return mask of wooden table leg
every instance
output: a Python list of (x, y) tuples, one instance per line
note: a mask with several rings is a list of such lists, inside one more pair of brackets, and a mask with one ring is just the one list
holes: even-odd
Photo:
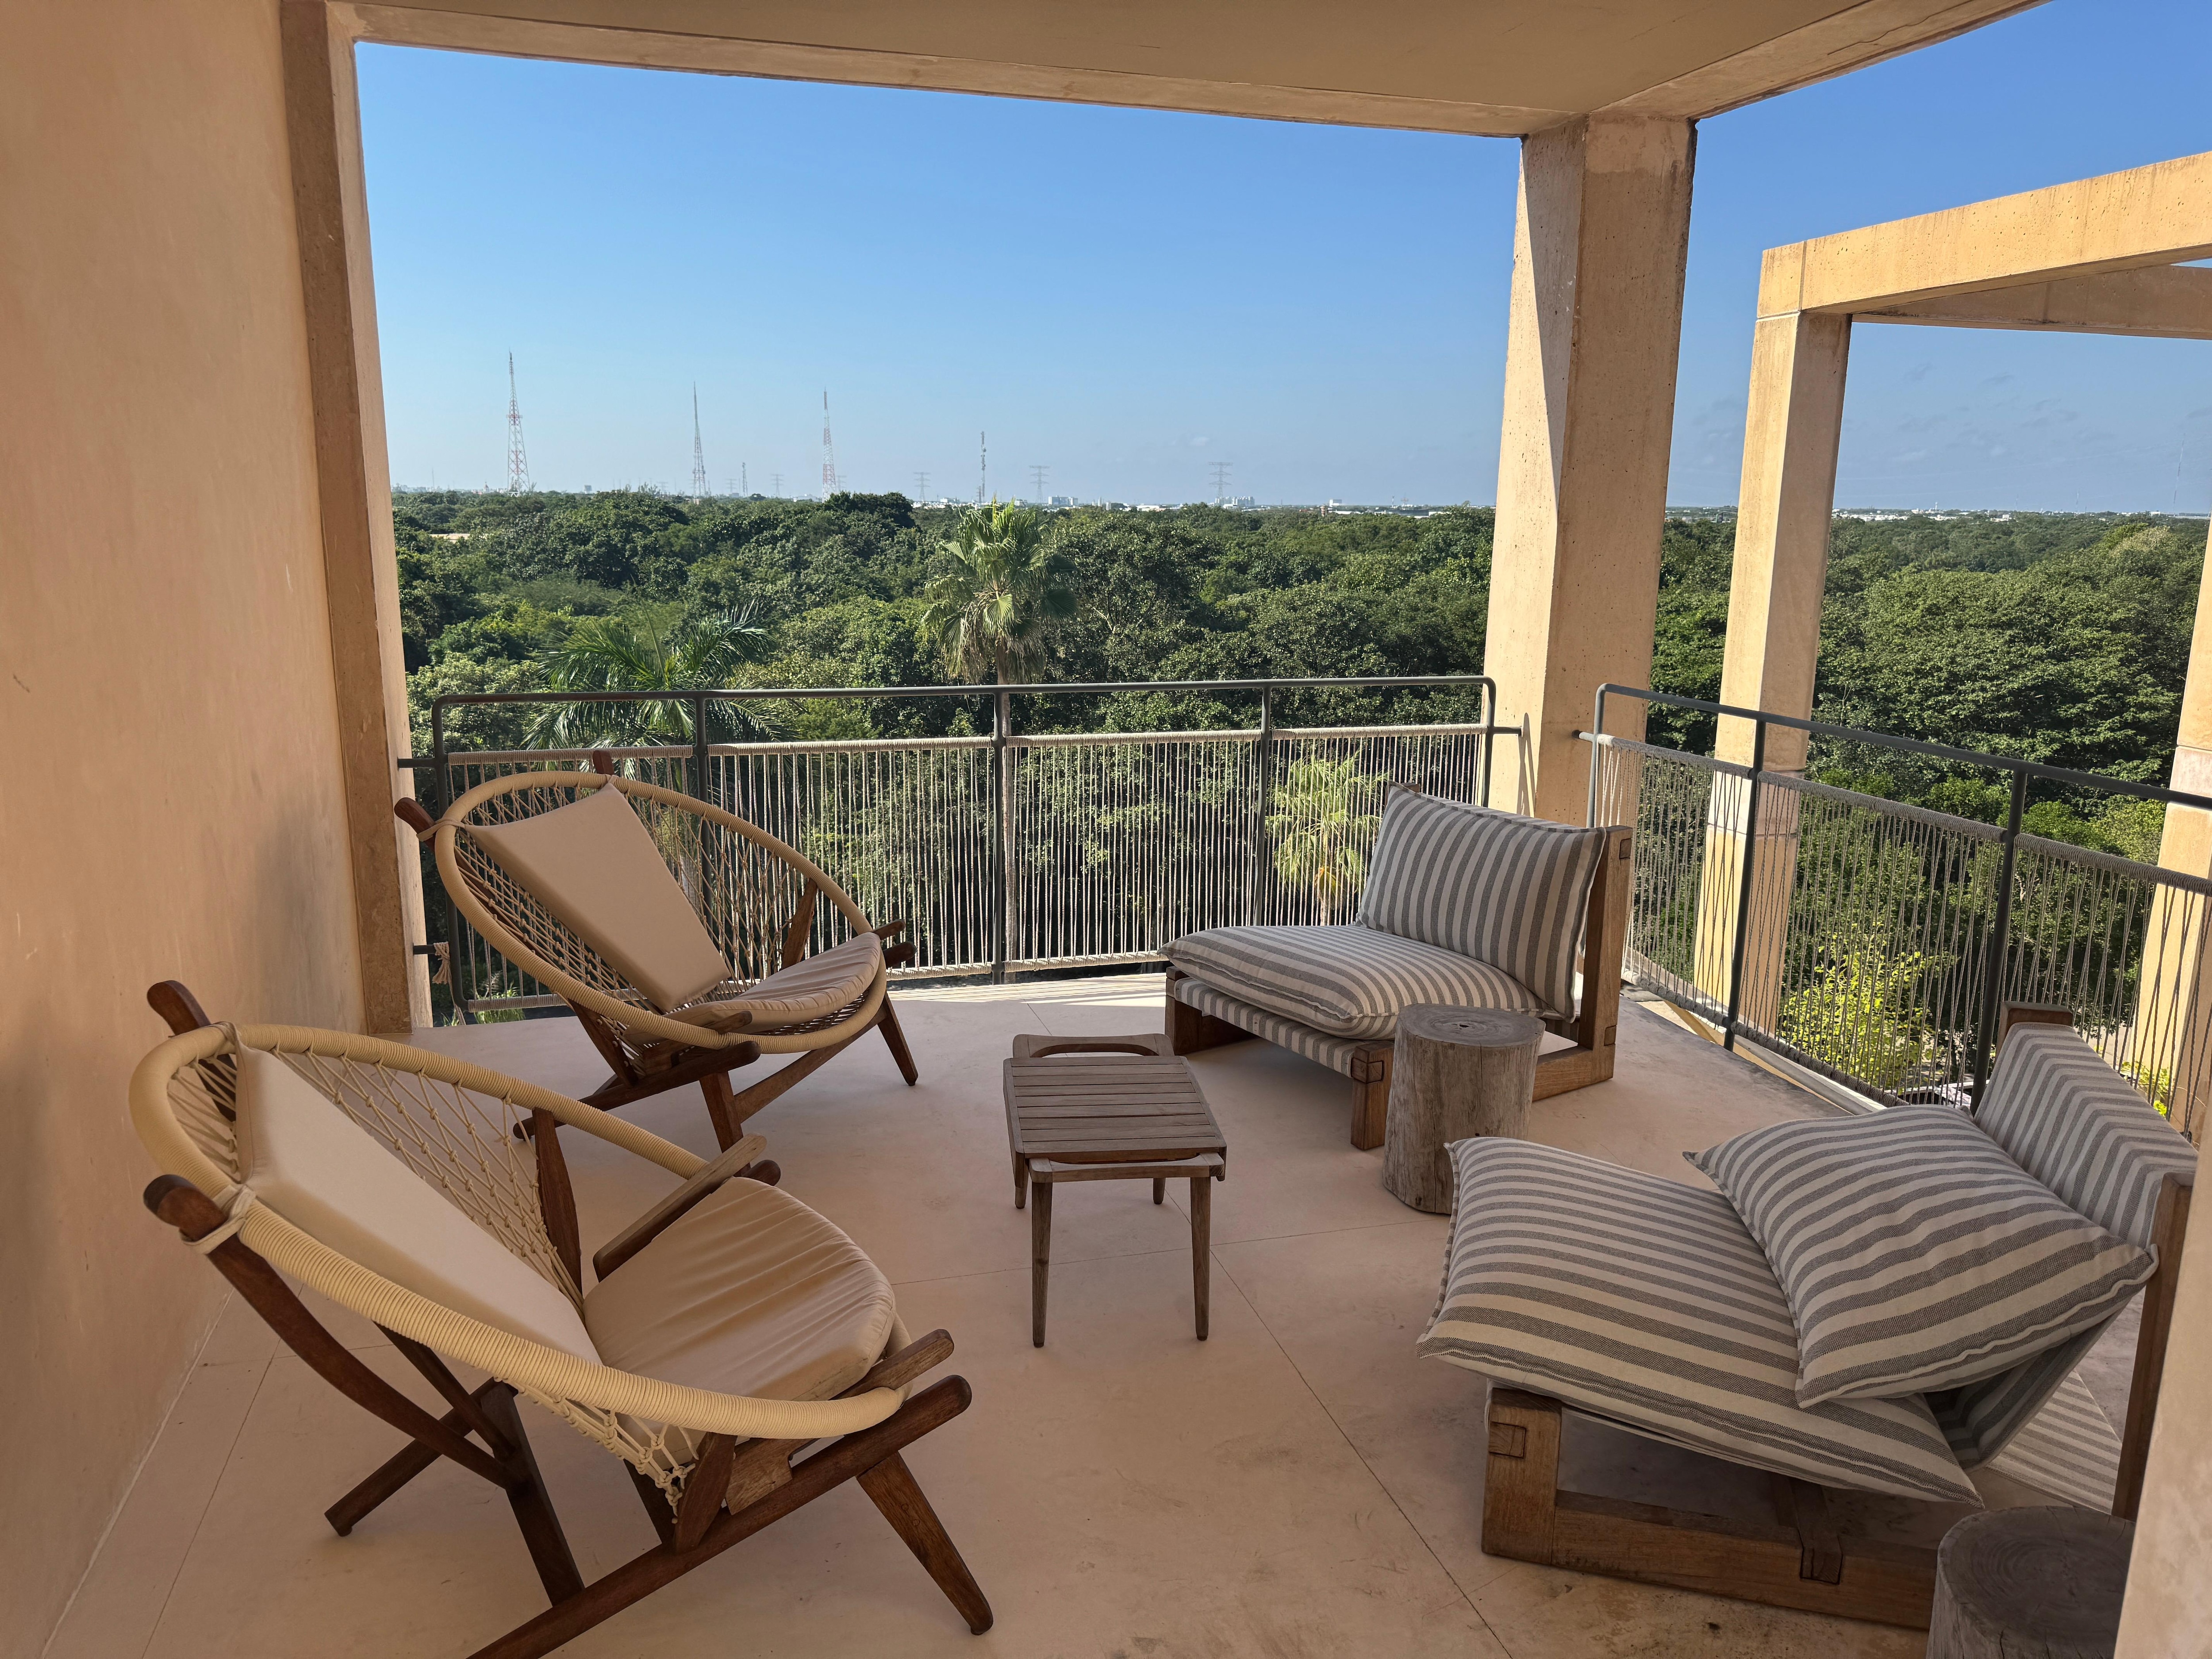
[(1212, 1176), (1210, 1173), (1191, 1180), (1191, 1214), (1196, 1337), (1204, 1341), (1209, 1337), (1210, 1310), (1210, 1231)]
[(1025, 1206), (1028, 1182), (1028, 1160), (1018, 1152), (1012, 1155), (1012, 1168), (1015, 1192), (1015, 1206), (1018, 1211)]
[(1053, 1182), (1041, 1179), (1032, 1182), (1032, 1328), (1033, 1346), (1044, 1346), (1052, 1207)]

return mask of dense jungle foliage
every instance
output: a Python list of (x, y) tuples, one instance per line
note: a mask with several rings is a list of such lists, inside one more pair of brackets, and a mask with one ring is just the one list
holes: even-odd
[[(681, 671), (710, 665), (724, 684), (921, 686), (951, 683), (942, 653), (925, 635), (926, 592), (963, 515), (890, 495), (692, 501), (648, 492), (502, 494), (402, 494), (394, 507), (417, 744), (427, 744), (429, 701), (441, 694), (605, 684), (700, 684)], [(1837, 520), (1832, 545), (1816, 710), (1822, 719), (2131, 779), (2162, 780), (2171, 759), (2205, 538), (2202, 524), (2151, 516), (2016, 514)], [(1043, 633), (1042, 678), (1060, 682), (1474, 672), (1481, 665), (1493, 522), (1489, 508), (1459, 508), (1422, 518), (1188, 507), (1152, 514), (1079, 509), (1046, 517), (1042, 538), (1076, 604)], [(1671, 518), (1666, 530), (1653, 677), (1658, 688), (1711, 699), (1719, 691), (1734, 525), (1727, 514)], [(742, 706), (741, 729), (798, 738), (975, 731), (987, 717), (972, 702), (913, 699), (868, 703), (793, 700)], [(1826, 780), (1992, 821), (2002, 812), (2002, 787), (1991, 775), (1824, 743), (1813, 769)], [(1127, 693), (1112, 698), (1054, 697), (1018, 712), (1023, 729), (1158, 729), (1250, 724), (1252, 700)], [(2139, 857), (2156, 843), (2157, 811), (2046, 790), (2033, 809), (2032, 830)], [(1295, 725), (1469, 710), (1459, 695), (1332, 692), (1285, 699), (1277, 718)], [(514, 708), (449, 710), (450, 745), (518, 744), (558, 735)], [(1704, 716), (1661, 714), (1654, 739), (1708, 749), (1712, 728)], [(645, 680), (608, 678), (607, 662), (642, 659)]]

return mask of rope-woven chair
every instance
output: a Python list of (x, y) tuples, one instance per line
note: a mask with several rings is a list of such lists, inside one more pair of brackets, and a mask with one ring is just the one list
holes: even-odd
[[(180, 1031), (143, 1059), (130, 1084), (134, 1125), (163, 1175), (145, 1189), (146, 1205), (212, 1263), (308, 1366), (410, 1442), (325, 1512), (341, 1536), (441, 1457), (503, 1489), (551, 1607), (476, 1652), (476, 1659), (543, 1656), (848, 1480), (856, 1480), (976, 1633), (990, 1626), (990, 1607), (900, 1456), (901, 1449), (966, 1410), (971, 1391), (957, 1376), (908, 1396), (908, 1386), (951, 1354), (943, 1330), (910, 1340), (880, 1273), (842, 1232), (775, 1187), (759, 1136), (748, 1136), (713, 1162), (556, 1092), (452, 1058), (367, 1036), (276, 1025), (212, 1026), (173, 981), (149, 997)], [(625, 1462), (660, 1541), (587, 1586), (576, 1568), (514, 1403), (520, 1392)], [(589, 1134), (670, 1171), (681, 1183), (597, 1253), (586, 1295), (573, 1196), (554, 1125)], [(441, 1418), (412, 1402), (329, 1332), (292, 1291), (301, 1284), (379, 1325), (447, 1405)], [(488, 1374), (474, 1389), (455, 1377), (448, 1360)], [(729, 1287), (702, 1302), (702, 1282)]]
[[(744, 1121), (872, 1028), (880, 1031), (907, 1085), (915, 1084), (917, 1070), (887, 994), (887, 969), (913, 959), (912, 945), (885, 945), (906, 923), (872, 924), (834, 879), (794, 848), (720, 806), (618, 775), (605, 757), (594, 756), (596, 772), (529, 771), (492, 780), (462, 794), (434, 823), (414, 800), (398, 802), (396, 814), (430, 843), (447, 894), (469, 924), (505, 958), (566, 1001), (612, 1072), (585, 1103), (608, 1110), (693, 1082), (701, 1085), (719, 1144), (732, 1146)], [(568, 823), (601, 789), (619, 791), (647, 834), (623, 830), (611, 851), (653, 866), (629, 841), (658, 850), (659, 866), (628, 870), (629, 886), (599, 861), (528, 857), (514, 844), (515, 832), (567, 809)], [(609, 931), (632, 927), (648, 911), (665, 924), (649, 944), (675, 964), (646, 963)], [(768, 1054), (799, 1056), (748, 1090), (733, 1091), (727, 1073)], [(808, 955), (817, 934), (836, 941)]]

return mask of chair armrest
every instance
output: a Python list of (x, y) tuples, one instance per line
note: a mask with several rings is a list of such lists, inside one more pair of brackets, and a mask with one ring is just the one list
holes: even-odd
[(597, 1278), (603, 1280), (644, 1248), (665, 1229), (728, 1181), (758, 1162), (766, 1148), (765, 1138), (754, 1133), (742, 1138), (721, 1155), (704, 1165), (628, 1224), (593, 1255), (592, 1263)]

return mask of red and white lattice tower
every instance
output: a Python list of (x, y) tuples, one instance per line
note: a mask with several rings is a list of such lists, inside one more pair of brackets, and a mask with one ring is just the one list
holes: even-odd
[(507, 489), (510, 493), (520, 493), (529, 489), (529, 470), (516, 390), (514, 356), (509, 353), (510, 385), (510, 405), (507, 416), (508, 435), (507, 453)]
[(823, 495), (825, 501), (840, 488), (830, 429), (826, 389), (823, 396)]
[(694, 449), (692, 470), (692, 496), (704, 500), (711, 492), (704, 461), (696, 382), (693, 388), (694, 421)]

